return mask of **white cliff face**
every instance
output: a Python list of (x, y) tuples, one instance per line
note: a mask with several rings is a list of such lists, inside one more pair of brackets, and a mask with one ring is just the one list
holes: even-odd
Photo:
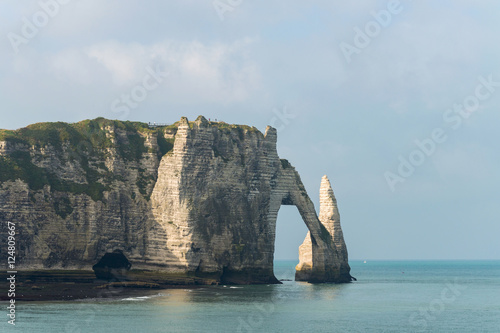
[(276, 282), (272, 273), (275, 221), (269, 225), (268, 214), (272, 179), (277, 177), (281, 164), (276, 152), (275, 130), (270, 130), (265, 136), (256, 129), (212, 124), (200, 116), (191, 128), (186, 118), (182, 118), (176, 135), (174, 149), (162, 159), (158, 172), (158, 179), (151, 197), (152, 221), (155, 231), (149, 238), (151, 244), (162, 244), (150, 255), (162, 263), (168, 262), (164, 269), (171, 272), (186, 271), (204, 274), (217, 274), (228, 280), (243, 279), (238, 275), (248, 275), (248, 281)]
[[(109, 180), (99, 179), (105, 186), (98, 196), (46, 186), (41, 189), (32, 189), (22, 180), (0, 182), (0, 219), (17, 223), (20, 227), (20, 242), (23, 260), (19, 266), (26, 269), (41, 268), (90, 268), (107, 252), (120, 249), (132, 264), (132, 268), (176, 273), (180, 272), (215, 277), (226, 283), (277, 283), (273, 273), (273, 259), (277, 215), (281, 205), (296, 205), (309, 230), (308, 243), (301, 246), (301, 266), (299, 279), (315, 282), (348, 282), (350, 278), (345, 245), (339, 246), (343, 241), (336, 205), (331, 187), (322, 185), (322, 205), (319, 218), (297, 172), (286, 160), (280, 160), (276, 150), (277, 132), (269, 126), (264, 135), (254, 128), (209, 122), (200, 116), (196, 121), (191, 123), (184, 117), (174, 128), (162, 133), (165, 139), (176, 138), (173, 147), (163, 158), (159, 153), (160, 142), (155, 133), (139, 133), (144, 139), (144, 151), (133, 159), (115, 147), (117, 141), (129, 140), (132, 145), (135, 134), (112, 127), (106, 128), (106, 136), (112, 144), (107, 147), (102, 161), (92, 161), (92, 165), (104, 164), (107, 171), (95, 169)], [(88, 166), (81, 163), (67, 163), (71, 159), (64, 150), (54, 150), (49, 147), (42, 152), (30, 151), (37, 166), (51, 170), (61, 178), (75, 183), (88, 181)], [(55, 200), (70, 205), (66, 211), (56, 212)], [(0, 248), (0, 257), (6, 255)], [(4, 148), (2, 154), (9, 154)]]

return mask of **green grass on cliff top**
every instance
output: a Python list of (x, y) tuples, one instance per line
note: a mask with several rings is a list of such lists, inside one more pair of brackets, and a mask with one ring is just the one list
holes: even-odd
[[(113, 149), (126, 161), (139, 161), (148, 150), (145, 146), (145, 135), (157, 135), (158, 149), (157, 153), (159, 158), (173, 149), (174, 140), (165, 137), (166, 132), (170, 135), (175, 134), (180, 122), (165, 126), (151, 127), (147, 123), (126, 121), (110, 120), (103, 118), (98, 118), (70, 124), (62, 122), (37, 123), (17, 130), (0, 130), (0, 141), (6, 141), (22, 145), (16, 150), (7, 155), (0, 156), (0, 183), (10, 180), (20, 179), (27, 183), (32, 190), (40, 190), (46, 185), (50, 185), (52, 190), (80, 194), (84, 193), (90, 196), (95, 201), (102, 199), (104, 191), (109, 190), (109, 186), (114, 177), (109, 171), (104, 164), (109, 149)], [(77, 160), (84, 172), (88, 184), (78, 184), (62, 180), (48, 170), (34, 164), (30, 152), (21, 146), (39, 148), (52, 146), (58, 154), (64, 151), (71, 161)], [(255, 132), (260, 133), (256, 128), (244, 125), (233, 125), (222, 122), (210, 122), (210, 126), (214, 126), (223, 131), (236, 131), (242, 140), (245, 132)], [(141, 194), (146, 195), (147, 176), (142, 174), (138, 176), (137, 185)], [(116, 135), (116, 129), (120, 129), (126, 134), (126, 138)], [(189, 122), (191, 128), (196, 122)], [(109, 135), (113, 131), (115, 135)]]
[(213, 126), (217, 126), (220, 129), (227, 129), (231, 130), (232, 129), (241, 130), (245, 130), (249, 132), (254, 132), (256, 133), (261, 132), (255, 127), (246, 125), (242, 125), (230, 124), (223, 122), (211, 122), (209, 123)]
[[(92, 120), (85, 120), (75, 123), (54, 122), (36, 123), (17, 130), (6, 130), (0, 129), (0, 141), (9, 141), (23, 143), (32, 146), (45, 146), (50, 144), (55, 147), (60, 147), (63, 142), (68, 142), (73, 145), (78, 143), (83, 140), (105, 133), (104, 129), (108, 127), (113, 128), (117, 128), (131, 132), (150, 134), (177, 130), (179, 122), (170, 125), (155, 127), (150, 127), (147, 123), (127, 121), (111, 120), (103, 118), (97, 118)], [(228, 124), (224, 122), (217, 122), (211, 121), (210, 126), (216, 126), (220, 129), (236, 129), (245, 130), (251, 132), (260, 132), (257, 128), (251, 126), (243, 125)], [(108, 140), (101, 140), (98, 146), (105, 148), (111, 147), (111, 142)], [(189, 123), (192, 129), (195, 122), (191, 120)]]
[[(165, 126), (151, 127), (147, 123), (127, 121), (111, 120), (103, 118), (98, 118), (91, 120), (86, 120), (75, 123), (54, 122), (36, 123), (17, 130), (6, 130), (0, 129), (0, 141), (7, 141), (38, 148), (51, 145), (58, 151), (62, 151), (64, 142), (71, 147), (77, 147), (81, 150), (87, 146), (97, 149), (117, 148), (121, 156), (126, 160), (137, 160), (141, 158), (143, 153), (147, 151), (144, 147), (144, 135), (158, 135), (159, 156), (164, 155), (173, 148), (173, 140), (165, 139), (164, 133), (175, 134), (180, 122)], [(214, 126), (223, 131), (229, 131), (236, 130), (242, 140), (245, 131), (253, 133), (261, 133), (257, 128), (245, 125), (235, 125), (222, 122), (210, 122), (210, 126)], [(118, 142), (114, 145), (108, 134), (108, 129), (120, 129), (127, 132), (127, 142)], [(189, 122), (191, 129), (196, 122)]]
[[(126, 161), (139, 161), (148, 150), (145, 144), (144, 134), (157, 135), (158, 149), (157, 153), (160, 158), (173, 149), (173, 140), (165, 138), (164, 134), (176, 129), (171, 126), (155, 128), (150, 128), (147, 124), (136, 122), (109, 120), (102, 118), (92, 120), (86, 120), (72, 124), (60, 122), (50, 123), (37, 123), (14, 131), (10, 130), (0, 130), (0, 140), (22, 145), (6, 155), (0, 156), (0, 182), (19, 179), (27, 183), (32, 190), (40, 190), (46, 185), (50, 185), (52, 190), (77, 194), (85, 193), (96, 201), (102, 199), (104, 191), (109, 190), (109, 186), (114, 177), (104, 164), (109, 149), (113, 149)], [(49, 170), (38, 166), (33, 163), (33, 158), (26, 148), (31, 147), (39, 148), (52, 146), (59, 158), (68, 159), (79, 164), (85, 173), (86, 184), (75, 183), (62, 180)], [(109, 129), (116, 134), (116, 129), (121, 129), (126, 136), (110, 135)], [(145, 192), (143, 182), (138, 182), (141, 193)], [(65, 150), (65, 155), (61, 154)]]
[[(72, 145), (76, 145), (83, 140), (95, 138), (97, 136), (105, 134), (105, 128), (109, 127), (122, 129), (132, 132), (151, 133), (158, 132), (158, 129), (150, 129), (147, 124), (136, 122), (109, 120), (102, 118), (98, 118), (93, 120), (86, 120), (76, 123), (70, 124), (62, 122), (56, 122), (38, 123), (16, 130), (0, 130), (0, 141), (10, 141), (22, 143), (32, 146), (44, 146), (51, 145), (55, 147), (60, 147), (63, 142), (68, 142)], [(111, 147), (111, 140), (100, 140), (97, 145), (103, 148)]]

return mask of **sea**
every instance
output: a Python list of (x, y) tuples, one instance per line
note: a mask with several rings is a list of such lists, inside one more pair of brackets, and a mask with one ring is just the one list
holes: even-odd
[(313, 332), (500, 332), (500, 261), (367, 261), (350, 261), (352, 275), (357, 278), (356, 282), (345, 284), (312, 284), (293, 281), (295, 261), (276, 261), (275, 266), (275, 276), (284, 282), (280, 285), (210, 286), (193, 288), (141, 291), (132, 295), (122, 295), (109, 299), (97, 299), (80, 301), (30, 302), (17, 304), (16, 326), (8, 325), (6, 315), (0, 327), (0, 332), (66, 332), (70, 333), (93, 332)]

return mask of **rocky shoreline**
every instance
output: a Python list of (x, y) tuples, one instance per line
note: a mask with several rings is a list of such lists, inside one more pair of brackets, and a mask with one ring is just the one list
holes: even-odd
[[(172, 274), (168, 275), (152, 272), (132, 271), (129, 276), (135, 280), (123, 281), (109, 281), (96, 279), (93, 271), (28, 271), (18, 272), (16, 279), (15, 301), (53, 301), (78, 300), (102, 298), (127, 297), (139, 294), (150, 293), (154, 290), (184, 288), (194, 288), (204, 285), (215, 285), (219, 283), (214, 279)], [(8, 301), (12, 299), (6, 292), (0, 295), (0, 301)], [(0, 278), (5, 280), (8, 276), (3, 273)]]

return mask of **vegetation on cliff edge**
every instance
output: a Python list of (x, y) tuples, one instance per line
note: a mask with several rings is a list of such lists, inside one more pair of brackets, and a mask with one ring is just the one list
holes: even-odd
[[(50, 185), (51, 190), (79, 194), (85, 193), (95, 201), (102, 200), (104, 190), (109, 190), (109, 186), (116, 177), (109, 171), (104, 162), (113, 149), (124, 161), (140, 161), (146, 152), (151, 152), (145, 145), (145, 136), (156, 136), (158, 147), (156, 152), (159, 158), (172, 150), (174, 139), (166, 138), (164, 133), (175, 134), (176, 125), (150, 128), (148, 124), (137, 122), (110, 120), (102, 118), (87, 120), (72, 124), (60, 122), (52, 123), (37, 123), (18, 130), (0, 130), (0, 141), (7, 141), (9, 154), (0, 155), (0, 182), (19, 179), (27, 183), (32, 190), (40, 190), (46, 185)], [(53, 151), (63, 164), (70, 162), (79, 164), (85, 173), (86, 184), (70, 182), (61, 179), (48, 169), (35, 165), (32, 160)], [(140, 192), (145, 196), (147, 183), (144, 181), (145, 175), (140, 174), (137, 183)], [(60, 216), (67, 215), (67, 210), (58, 206), (56, 210)]]

